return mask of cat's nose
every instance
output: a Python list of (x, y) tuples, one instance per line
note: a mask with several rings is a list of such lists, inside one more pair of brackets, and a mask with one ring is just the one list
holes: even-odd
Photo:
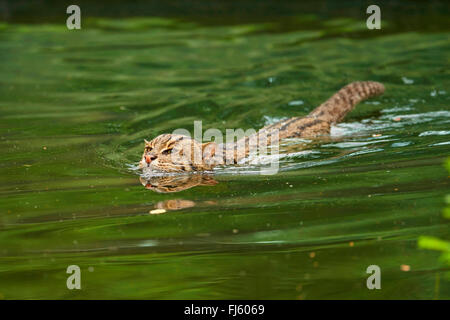
[(145, 155), (145, 159), (146, 163), (149, 163), (147, 164), (152, 163), (150, 162), (156, 159), (156, 156), (152, 155)]

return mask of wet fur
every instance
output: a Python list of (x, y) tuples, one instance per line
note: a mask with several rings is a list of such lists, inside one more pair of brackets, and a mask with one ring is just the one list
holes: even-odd
[[(269, 146), (276, 134), (277, 139), (294, 138), (315, 138), (329, 134), (331, 125), (341, 121), (345, 116), (349, 112), (361, 101), (384, 93), (384, 86), (377, 82), (367, 81), (365, 82), (354, 82), (344, 87), (305, 117), (295, 117), (264, 127), (254, 135), (245, 137), (235, 143), (219, 145), (213, 142), (202, 144), (193, 139), (182, 135), (164, 134), (157, 137), (149, 142), (145, 140), (145, 148), (140, 164), (140, 168), (166, 172), (186, 172), (210, 170), (218, 165), (236, 163), (247, 156), (256, 143), (262, 140)], [(146, 161), (146, 156), (155, 159), (150, 162)]]

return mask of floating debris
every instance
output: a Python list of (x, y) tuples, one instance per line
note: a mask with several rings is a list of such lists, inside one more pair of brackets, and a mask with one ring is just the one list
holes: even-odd
[(409, 265), (402, 264), (400, 267), (400, 270), (406, 272), (410, 271), (411, 269)]
[(164, 209), (155, 209), (148, 212), (151, 214), (161, 214), (166, 212), (166, 210)]

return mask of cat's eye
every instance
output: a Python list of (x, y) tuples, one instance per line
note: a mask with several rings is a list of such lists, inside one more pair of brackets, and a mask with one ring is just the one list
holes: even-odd
[(171, 153), (172, 151), (172, 149), (167, 149), (163, 151), (162, 152), (163, 155), (167, 155)]
[(149, 152), (153, 149), (151, 147), (147, 146), (145, 149), (146, 152)]

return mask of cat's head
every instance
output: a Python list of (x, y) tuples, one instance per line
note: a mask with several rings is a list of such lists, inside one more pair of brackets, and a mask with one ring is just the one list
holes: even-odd
[(163, 134), (150, 141), (145, 141), (145, 146), (143, 155), (139, 164), (142, 169), (146, 170), (168, 172), (186, 172), (208, 170), (212, 168), (204, 158), (211, 153), (210, 143), (206, 143), (202, 144), (191, 138), (186, 136), (175, 134)]

